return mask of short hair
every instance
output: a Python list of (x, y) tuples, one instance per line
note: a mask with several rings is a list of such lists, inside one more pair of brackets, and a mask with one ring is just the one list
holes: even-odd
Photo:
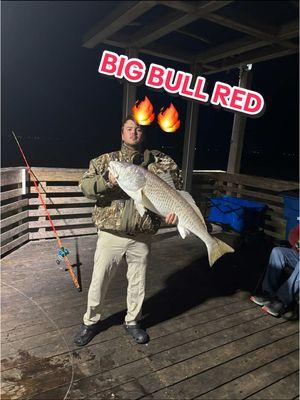
[[(123, 134), (123, 131), (124, 125), (127, 121), (131, 120), (135, 122), (141, 129), (142, 133), (142, 137), (141, 142), (144, 142), (145, 140), (145, 136), (146, 136), (145, 132), (144, 127), (139, 124), (136, 120), (134, 116), (132, 114), (128, 114), (124, 119), (122, 123), (121, 130), (121, 134)], [(122, 142), (123, 144), (123, 141)]]
[(134, 121), (141, 129), (143, 127), (138, 123), (133, 115), (134, 114), (128, 114), (124, 119), (122, 123), (122, 126), (121, 127), (123, 131), (123, 128), (126, 122), (130, 120)]

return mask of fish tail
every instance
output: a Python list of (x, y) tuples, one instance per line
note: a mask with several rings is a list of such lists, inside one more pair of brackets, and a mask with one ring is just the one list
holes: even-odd
[(215, 238), (213, 238), (214, 240), (209, 242), (207, 245), (208, 254), (209, 262), (210, 266), (211, 266), (222, 256), (227, 253), (235, 252), (234, 251), (234, 249), (219, 239)]

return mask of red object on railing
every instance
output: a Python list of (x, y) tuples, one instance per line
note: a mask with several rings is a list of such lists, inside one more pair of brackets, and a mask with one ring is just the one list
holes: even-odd
[[(56, 238), (58, 245), (60, 249), (63, 248), (62, 242), (55, 227), (51, 217), (47, 209), (47, 207), (41, 194), (38, 187), (37, 180), (28, 162), (20, 144), (14, 132), (12, 130), (12, 133), (20, 151), (25, 163), (28, 172), (32, 178), (35, 188), (37, 192), (42, 205), (44, 208), (45, 212), (50, 224)], [(81, 288), (78, 282), (78, 280), (75, 274), (74, 273), (72, 266), (66, 254), (63, 258), (66, 264), (68, 270), (72, 279), (74, 284), (78, 291), (81, 291)]]

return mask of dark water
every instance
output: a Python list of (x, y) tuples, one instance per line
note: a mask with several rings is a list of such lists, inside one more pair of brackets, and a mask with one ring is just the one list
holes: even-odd
[[(240, 173), (245, 174), (270, 178), (286, 180), (299, 181), (299, 159), (297, 155), (285, 155), (276, 153), (262, 154), (244, 153), (242, 159)], [(214, 152), (210, 151), (211, 152), (204, 152), (202, 160), (197, 162), (198, 166), (194, 169), (219, 169), (226, 170), (227, 166), (227, 158), (219, 151)]]
[[(89, 160), (103, 153), (111, 151), (119, 148), (119, 135), (116, 135), (113, 145), (109, 142), (100, 146), (94, 146), (82, 138), (73, 138), (72, 140), (54, 139), (50, 140), (42, 139), (29, 139), (23, 140), (23, 148), (31, 166), (50, 167), (75, 168), (88, 168)], [(246, 174), (278, 179), (299, 181), (299, 159), (296, 153), (288, 153), (282, 154), (270, 151), (268, 154), (260, 154), (244, 152), (241, 165), (241, 173)], [(195, 155), (194, 169), (205, 169), (212, 170), (217, 169), (226, 170), (229, 151), (229, 145), (224, 149), (214, 149), (196, 148)], [(11, 137), (2, 138), (2, 167), (11, 166), (23, 166), (24, 164), (18, 149), (16, 145)], [(149, 148), (156, 148), (173, 157), (181, 168), (182, 162), (183, 138), (171, 136), (161, 140), (167, 145), (159, 143), (159, 146), (155, 146), (155, 143), (150, 144)], [(156, 141), (155, 137), (152, 141)]]

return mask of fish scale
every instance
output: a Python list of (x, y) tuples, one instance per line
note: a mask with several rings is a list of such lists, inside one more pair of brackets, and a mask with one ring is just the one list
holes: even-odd
[(209, 264), (212, 266), (216, 260), (220, 258), (223, 254), (235, 251), (227, 244), (209, 234), (202, 214), (190, 195), (186, 192), (180, 192), (178, 191), (158, 175), (156, 175), (142, 167), (124, 162), (110, 161), (109, 166), (110, 172), (115, 176), (120, 187), (134, 200), (136, 208), (142, 216), (146, 208), (164, 217), (171, 213), (177, 214), (177, 227), (182, 238), (185, 238), (190, 232), (199, 237), (205, 243), (208, 252)]
[[(197, 230), (197, 221), (203, 225), (199, 217), (196, 213), (188, 204), (184, 198), (164, 181), (155, 175), (147, 171), (145, 172), (146, 182), (147, 182), (143, 190), (143, 192), (149, 200), (154, 206), (157, 210), (161, 211), (161, 215), (165, 216), (171, 212), (175, 213), (179, 219), (183, 224), (189, 224), (191, 229), (193, 229), (193, 233), (200, 229), (200, 225)], [(163, 193), (163, 195), (159, 197), (159, 193)]]

